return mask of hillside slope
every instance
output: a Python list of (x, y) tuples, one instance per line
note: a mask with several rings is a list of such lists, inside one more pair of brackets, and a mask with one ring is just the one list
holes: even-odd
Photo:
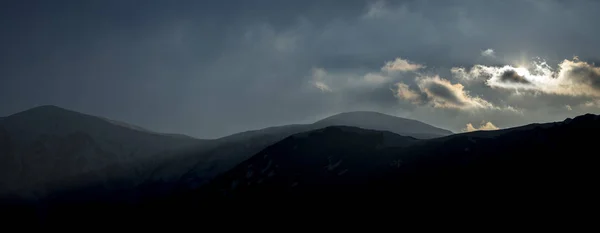
[(291, 135), (332, 126), (346, 126), (383, 131), (387, 131), (401, 135), (422, 139), (426, 139), (452, 135), (451, 131), (442, 129), (414, 120), (397, 117), (375, 112), (357, 111), (337, 114), (311, 124), (299, 124), (280, 126), (244, 132), (235, 134), (215, 140), (212, 149), (188, 154), (185, 160), (170, 164), (161, 168), (164, 172), (158, 171), (156, 180), (174, 175), (173, 171), (188, 170), (179, 179), (188, 186), (197, 187), (205, 183), (213, 177), (228, 170), (268, 146)]
[[(366, 130), (360, 131), (364, 138), (342, 128), (332, 127), (290, 137), (262, 151), (230, 171), (217, 178), (200, 192), (187, 197), (204, 205), (211, 205), (198, 200), (225, 200), (229, 201), (248, 200), (269, 202), (283, 198), (293, 198), (298, 201), (310, 198), (375, 198), (425, 197), (446, 199), (472, 197), (471, 201), (519, 193), (518, 197), (527, 198), (544, 195), (544, 199), (558, 196), (588, 198), (594, 193), (591, 185), (600, 172), (595, 168), (599, 158), (592, 153), (597, 150), (594, 137), (600, 130), (600, 117), (590, 114), (555, 123), (530, 125), (512, 130), (484, 133), (466, 133), (439, 139), (416, 141), (396, 136), (400, 140), (387, 144), (381, 143), (381, 135), (386, 133), (374, 134)], [(197, 200), (192, 197), (207, 195)], [(482, 195), (473, 197), (474, 192)]]
[[(599, 174), (594, 135), (600, 132), (600, 117), (588, 114), (556, 123), (538, 124), (482, 134), (478, 132), (460, 134), (432, 140), (420, 140), (391, 133), (350, 127), (334, 126), (291, 136), (262, 150), (218, 177), (208, 184), (194, 190), (184, 189), (170, 195), (148, 199), (136, 204), (118, 203), (110, 206), (105, 202), (91, 202), (69, 205), (59, 202), (50, 203), (45, 213), (52, 221), (71, 220), (74, 213), (87, 217), (95, 215), (117, 219), (179, 219), (193, 212), (207, 217), (219, 213), (229, 216), (236, 213), (247, 214), (256, 209), (266, 210), (278, 206), (278, 214), (297, 213), (299, 206), (318, 208), (326, 214), (333, 210), (328, 207), (335, 204), (352, 208), (364, 204), (383, 207), (422, 204), (482, 205), (480, 203), (509, 204), (515, 206), (531, 205), (551, 207), (570, 205), (584, 206), (594, 202), (598, 194), (594, 185)], [(79, 193), (72, 193), (73, 197), (78, 197)]]
[(144, 179), (144, 170), (152, 167), (154, 163), (161, 162), (165, 154), (184, 148), (203, 145), (204, 141), (196, 139), (155, 133), (137, 128), (124, 126), (102, 118), (79, 113), (53, 106), (42, 106), (2, 118), (0, 124), (0, 194), (15, 193), (27, 195), (33, 198), (44, 195), (59, 188), (65, 188), (91, 182), (104, 182), (124, 176), (132, 177), (129, 181), (136, 182)]

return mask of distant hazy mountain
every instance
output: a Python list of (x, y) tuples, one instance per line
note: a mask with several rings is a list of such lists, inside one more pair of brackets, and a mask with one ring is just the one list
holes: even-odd
[[(177, 177), (181, 183), (193, 187), (197, 187), (203, 184), (216, 175), (226, 171), (268, 146), (289, 136), (298, 133), (324, 128), (330, 126), (346, 126), (385, 131), (416, 138), (425, 139), (451, 135), (451, 131), (438, 128), (418, 121), (372, 112), (359, 111), (338, 114), (310, 124), (299, 124), (265, 128), (265, 129), (244, 132), (235, 134), (212, 141), (212, 145), (197, 151), (191, 151), (180, 160), (166, 164), (158, 169), (154, 174), (154, 180), (168, 180), (172, 177)], [(181, 175), (181, 171), (187, 171)]]
[(266, 147), (291, 135), (333, 125), (344, 125), (388, 131), (419, 138), (427, 138), (452, 134), (450, 131), (440, 129), (417, 121), (395, 117), (373, 112), (356, 112), (339, 114), (315, 123), (306, 125), (290, 125), (245, 132), (214, 140), (201, 140), (182, 135), (167, 134), (159, 133), (126, 123), (80, 113), (53, 106), (41, 106), (0, 119), (0, 195), (7, 193), (27, 194), (31, 197), (43, 197), (49, 194), (54, 194), (56, 190), (73, 189), (77, 192), (82, 187), (95, 194), (119, 190), (134, 196), (165, 192), (178, 188), (195, 188), (205, 183), (213, 177), (228, 170)]
[(274, 134), (287, 134), (307, 131), (332, 126), (347, 126), (384, 131), (387, 131), (401, 135), (414, 137), (420, 139), (427, 139), (445, 136), (453, 134), (451, 131), (435, 127), (416, 120), (409, 119), (392, 116), (376, 112), (362, 111), (356, 111), (337, 114), (318, 121), (312, 124), (299, 124), (282, 126), (265, 128), (265, 129), (249, 131), (235, 134), (220, 139), (223, 140), (237, 140), (251, 137), (257, 135)]
[(202, 140), (195, 139), (178, 135), (169, 135), (151, 132), (140, 128), (93, 116), (79, 113), (53, 106), (41, 106), (0, 119), (0, 195), (13, 192), (35, 196), (42, 195), (47, 191), (88, 182), (102, 182), (118, 174), (132, 177), (139, 176), (142, 180), (145, 170), (160, 159), (161, 155), (178, 149), (195, 145), (204, 144)]
[(313, 124), (316, 128), (321, 128), (331, 126), (351, 126), (365, 129), (369, 129), (381, 131), (387, 131), (405, 136), (410, 136), (421, 139), (426, 139), (452, 135), (451, 131), (435, 127), (416, 120), (401, 118), (374, 112), (358, 111), (360, 112), (351, 112), (338, 114), (319, 121)]

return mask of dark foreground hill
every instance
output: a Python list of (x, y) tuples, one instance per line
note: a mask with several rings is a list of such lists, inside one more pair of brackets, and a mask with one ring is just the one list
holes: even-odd
[(238, 165), (233, 169), (219, 177), (204, 189), (216, 197), (233, 198), (245, 198), (249, 197), (261, 199), (265, 197), (272, 197), (277, 198), (289, 193), (301, 193), (311, 190), (318, 190), (323, 193), (327, 190), (337, 190), (344, 186), (366, 184), (372, 179), (371, 175), (382, 168), (381, 164), (387, 161), (380, 155), (392, 148), (403, 148), (420, 141), (414, 138), (402, 136), (387, 132), (367, 130), (350, 127), (334, 127), (297, 134), (271, 146), (249, 159)]
[(392, 116), (375, 112), (357, 111), (334, 115), (311, 124), (297, 124), (273, 127), (234, 134), (229, 136), (210, 141), (209, 146), (205, 146), (200, 150), (189, 151), (177, 156), (178, 160), (171, 160), (156, 169), (148, 186), (157, 186), (162, 190), (166, 185), (170, 189), (175, 178), (178, 188), (197, 188), (216, 176), (228, 170), (269, 146), (291, 135), (332, 126), (349, 126), (374, 130), (387, 131), (405, 136), (409, 136), (420, 139), (428, 139), (450, 135), (453, 132), (429, 125), (419, 121)]
[(283, 209), (292, 212), (300, 206), (312, 206), (322, 211), (331, 211), (328, 206), (334, 204), (348, 206), (376, 205), (384, 207), (433, 203), (455, 204), (461, 206), (494, 204), (498, 205), (527, 206), (536, 205), (557, 208), (567, 205), (587, 205), (593, 202), (598, 194), (594, 185), (598, 176), (597, 135), (600, 130), (600, 116), (585, 115), (561, 122), (526, 126), (502, 131), (465, 133), (431, 140), (419, 140), (390, 133), (347, 127), (331, 127), (291, 136), (265, 149), (215, 179), (207, 185), (193, 191), (187, 190), (166, 197), (149, 200), (143, 203), (110, 205), (88, 203), (68, 206), (56, 203), (46, 210), (50, 219), (59, 220), (74, 213), (91, 213), (125, 217), (184, 217), (191, 213), (195, 216), (204, 216), (224, 212), (229, 214), (254, 212), (260, 210)]
[(395, 198), (413, 194), (417, 196), (430, 195), (440, 195), (445, 198), (457, 195), (463, 197), (477, 193), (482, 194), (473, 198), (483, 198), (487, 195), (504, 195), (534, 198), (538, 195), (546, 197), (575, 194), (582, 198), (587, 197), (599, 170), (595, 168), (599, 159), (595, 139), (600, 130), (600, 117), (593, 115), (586, 115), (556, 123), (543, 124), (493, 132), (476, 132), (423, 141), (414, 141), (407, 138), (395, 138), (394, 143), (383, 143), (385, 138), (372, 132), (333, 127), (290, 137), (266, 149), (217, 179), (205, 189), (204, 194), (210, 197), (204, 200), (234, 200), (238, 199), (253, 200), (271, 200), (279, 198), (327, 198), (364, 197)]

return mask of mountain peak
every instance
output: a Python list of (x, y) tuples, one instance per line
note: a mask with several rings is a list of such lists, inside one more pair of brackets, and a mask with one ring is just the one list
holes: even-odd
[(400, 117), (383, 113), (372, 111), (353, 111), (349, 112), (344, 112), (336, 114), (319, 121), (326, 121), (334, 119), (338, 119), (359, 120), (370, 120), (368, 119), (377, 120), (390, 120), (410, 122), (414, 122), (423, 123), (416, 120), (405, 118)]
[(564, 122), (568, 123), (587, 122), (592, 122), (599, 119), (600, 116), (594, 114), (588, 113), (583, 115), (577, 116), (574, 118), (573, 119), (569, 118), (564, 121)]
[(73, 112), (73, 111), (54, 105), (41, 105), (43, 106), (38, 106), (27, 110), (23, 112), (36, 111), (64, 111)]
[(41, 116), (52, 116), (68, 114), (82, 114), (77, 112), (63, 108), (53, 105), (43, 105), (41, 106), (36, 107), (20, 112), (19, 112), (9, 116), (7, 117), (17, 117), (34, 115)]
[(67, 109), (63, 108), (62, 108), (58, 106), (54, 105), (43, 105), (29, 109), (32, 110), (63, 110), (63, 111)]
[(398, 117), (377, 112), (367, 111), (355, 111), (351, 112), (346, 112), (337, 114), (326, 118), (315, 123), (317, 125), (342, 125), (355, 126), (361, 128), (389, 131), (398, 133), (404, 135), (416, 136), (419, 138), (429, 138), (449, 135), (453, 132), (444, 129), (438, 128), (422, 122), (415, 120)]
[(53, 105), (42, 105), (2, 118), (2, 125), (9, 129), (31, 133), (29, 139), (34, 139), (41, 135), (66, 135), (77, 132), (86, 132), (96, 136), (103, 136), (117, 134), (122, 138), (128, 136), (136, 137), (142, 134), (146, 134), (150, 137), (154, 137), (160, 135), (175, 138), (183, 138), (191, 140), (196, 140), (188, 136), (165, 134), (151, 131), (138, 126), (106, 118), (78, 112)]
[(344, 112), (333, 115), (327, 118), (343, 117), (352, 116), (371, 116), (390, 117), (397, 117), (395, 116), (373, 111), (351, 111), (349, 112)]

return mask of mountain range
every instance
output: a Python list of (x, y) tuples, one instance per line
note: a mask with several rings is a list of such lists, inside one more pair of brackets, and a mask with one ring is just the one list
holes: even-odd
[(125, 173), (129, 176), (134, 177), (140, 175), (140, 170), (157, 159), (166, 152), (194, 145), (202, 145), (205, 141), (177, 135), (167, 135), (144, 130), (101, 118), (51, 106), (42, 106), (0, 119), (0, 153), (0, 182), (1, 186), (0, 193), (16, 193), (24, 195), (44, 196), (46, 191), (66, 187), (80, 183), (84, 184), (90, 180), (103, 180), (114, 174)]
[(0, 181), (0, 194), (16, 195), (30, 199), (44, 198), (55, 193), (59, 190), (78, 190), (84, 187), (99, 195), (105, 192), (127, 192), (130, 196), (134, 190), (142, 189), (144, 193), (155, 193), (176, 188), (196, 188), (217, 175), (227, 170), (268, 146), (284, 138), (294, 134), (334, 125), (346, 125), (371, 129), (386, 130), (400, 134), (423, 138), (429, 138), (448, 135), (453, 133), (421, 122), (391, 116), (373, 112), (360, 112), (342, 113), (308, 125), (289, 125), (245, 132), (213, 140), (202, 140), (183, 135), (164, 134), (151, 131), (129, 124), (76, 112), (54, 106), (41, 106), (0, 119), (0, 153), (1, 166)]
[(508, 129), (454, 134), (421, 122), (372, 112), (352, 112), (335, 115), (312, 124), (280, 126), (245, 132), (213, 140), (195, 139), (187, 136), (157, 133), (130, 125), (50, 106), (43, 106), (0, 119), (0, 187), (3, 192), (2, 205), (32, 208), (24, 216), (39, 215), (39, 206), (43, 206), (44, 218), (53, 220), (68, 219), (75, 213), (88, 217), (92, 214), (122, 218), (157, 216), (230, 208), (235, 205), (254, 204), (300, 203), (313, 199), (314, 203), (351, 202), (371, 200), (390, 201), (422, 200), (452, 202), (468, 200), (474, 202), (495, 198), (502, 202), (542, 202), (568, 199), (578, 203), (590, 200), (596, 195), (593, 184), (597, 176), (594, 135), (600, 130), (600, 116), (589, 114), (558, 122), (527, 125)]
[(191, 211), (199, 209), (217, 211), (224, 208), (231, 210), (261, 208), (271, 209), (275, 206), (286, 206), (275, 210), (285, 211), (318, 208), (326, 213), (339, 214), (345, 209), (354, 209), (363, 206), (386, 208), (402, 211), (450, 205), (457, 208), (490, 207), (533, 208), (537, 210), (562, 210), (570, 212), (574, 206), (592, 206), (598, 194), (593, 184), (598, 176), (595, 135), (600, 129), (600, 116), (588, 114), (559, 122), (529, 125), (515, 128), (495, 131), (463, 133), (429, 140), (422, 140), (390, 133), (342, 126), (334, 126), (294, 135), (272, 145), (214, 179), (208, 184), (196, 190), (184, 192), (156, 201), (164, 211), (182, 210)]

